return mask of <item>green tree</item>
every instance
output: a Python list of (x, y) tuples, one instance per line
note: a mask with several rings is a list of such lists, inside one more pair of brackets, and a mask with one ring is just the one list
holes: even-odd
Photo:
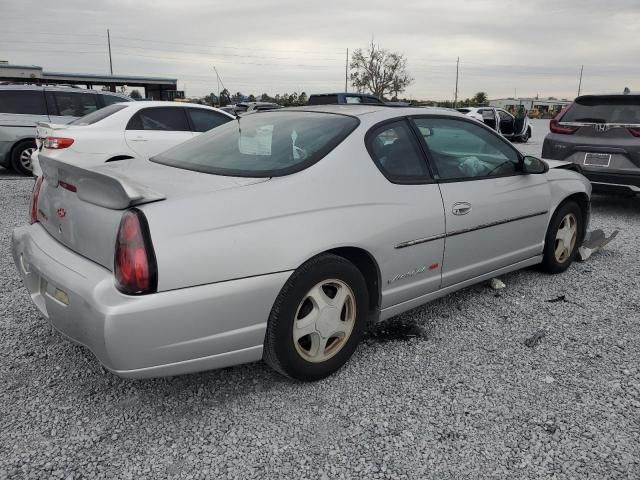
[(308, 98), (306, 92), (302, 91), (298, 98), (298, 105), (306, 105), (308, 101)]
[(220, 104), (221, 106), (225, 106), (231, 103), (230, 93), (225, 87), (220, 93)]
[(211, 106), (214, 106), (218, 104), (218, 98), (213, 92), (206, 96), (205, 96), (203, 100), (204, 100), (205, 104), (207, 104)]
[(135, 89), (130, 92), (129, 96), (134, 99), (142, 99), (142, 96), (140, 92), (136, 89)]
[(355, 50), (350, 65), (350, 78), (353, 86), (360, 92), (367, 90), (380, 98), (391, 97), (396, 97), (405, 90), (413, 81), (407, 70), (407, 61), (402, 53), (392, 52), (381, 48), (372, 42), (366, 50), (360, 49)]
[(260, 97), (260, 101), (267, 102), (272, 102), (273, 100), (267, 93), (263, 93)]
[(231, 98), (231, 100), (235, 103), (241, 102), (243, 100), (244, 96), (241, 92), (237, 91)]
[(486, 92), (480, 91), (481, 92), (477, 92), (471, 100), (473, 104), (477, 106), (481, 106), (484, 105), (488, 103), (488, 98)]
[(256, 97), (252, 94), (251, 93), (248, 97), (248, 101), (250, 102), (254, 102), (256, 101)]

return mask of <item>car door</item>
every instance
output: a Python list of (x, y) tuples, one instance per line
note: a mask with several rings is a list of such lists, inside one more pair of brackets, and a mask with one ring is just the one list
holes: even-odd
[(496, 113), (494, 109), (490, 108), (485, 108), (478, 111), (482, 117), (482, 120), (485, 125), (492, 129), (497, 131), (499, 128), (498, 118)]
[(189, 116), (192, 134), (196, 136), (203, 132), (205, 132), (230, 121), (233, 119), (226, 115), (224, 115), (218, 112), (203, 108), (187, 108), (187, 112)]
[(499, 117), (499, 132), (506, 136), (510, 136), (514, 134), (515, 118), (510, 114), (504, 110), (500, 109), (496, 109), (497, 113)]
[(442, 286), (446, 287), (534, 257), (541, 254), (548, 220), (550, 191), (545, 175), (522, 174), (522, 156), (510, 143), (483, 126), (469, 120), (440, 117), (423, 117), (413, 119), (423, 133), (423, 139), (440, 185), (446, 217), (446, 235), (442, 277)]
[(366, 136), (366, 145), (371, 157), (385, 179), (380, 186), (375, 187), (381, 202), (390, 205), (393, 210), (393, 220), (380, 218), (381, 224), (393, 225), (385, 235), (386, 250), (379, 255), (382, 286), (382, 309), (392, 306), (439, 289), (441, 281), (441, 266), (444, 248), (444, 215), (440, 191), (429, 170), (419, 139), (406, 118), (382, 123), (371, 129)]
[(92, 92), (84, 91), (47, 90), (45, 94), (47, 102), (47, 106), (52, 123), (67, 124), (75, 119), (96, 111), (99, 107), (97, 101), (97, 95)]
[(186, 112), (184, 107), (150, 107), (142, 109), (132, 116), (126, 127), (125, 134), (126, 143), (136, 154), (146, 158), (162, 152), (193, 137)]

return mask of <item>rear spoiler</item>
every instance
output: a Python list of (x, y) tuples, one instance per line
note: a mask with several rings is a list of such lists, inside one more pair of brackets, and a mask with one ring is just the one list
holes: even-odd
[(66, 129), (68, 125), (64, 124), (59, 124), (47, 122), (36, 122), (36, 127), (41, 127), (56, 130)]
[(40, 153), (38, 157), (44, 178), (51, 188), (58, 188), (61, 184), (65, 184), (70, 188), (74, 188), (79, 199), (92, 204), (115, 210), (122, 210), (133, 206), (165, 199), (165, 195), (152, 190), (141, 184), (115, 171), (108, 163), (102, 166), (87, 169), (60, 161), (46, 156)]

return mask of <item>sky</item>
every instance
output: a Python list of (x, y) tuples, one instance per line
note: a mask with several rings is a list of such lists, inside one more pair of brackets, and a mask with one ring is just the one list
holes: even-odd
[(380, 47), (405, 54), (413, 81), (404, 94), (406, 98), (446, 100), (454, 97), (457, 56), (460, 57), (459, 98), (470, 97), (482, 90), (491, 98), (530, 96), (572, 98), (577, 94), (580, 68), (584, 64), (582, 93), (621, 92), (625, 86), (640, 91), (640, 0), (518, 0), (405, 0), (398, 2), (371, 0), (280, 0), (216, 0), (106, 0), (91, 2), (84, 0), (0, 0), (0, 59), (15, 64), (35, 64), (47, 71), (109, 73), (106, 30), (110, 30), (114, 74), (177, 77), (179, 89), (184, 89), (187, 96), (202, 96), (218, 90), (214, 65), (228, 91), (249, 94), (296, 92), (317, 93), (344, 90), (346, 51), (366, 47), (373, 39)]

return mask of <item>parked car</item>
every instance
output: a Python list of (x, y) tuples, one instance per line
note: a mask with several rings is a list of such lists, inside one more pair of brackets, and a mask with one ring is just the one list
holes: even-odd
[(385, 105), (384, 101), (374, 95), (357, 93), (328, 93), (326, 94), (313, 94), (309, 96), (308, 105), (319, 105), (342, 104), (364, 104)]
[(162, 101), (150, 101), (146, 102), (132, 102), (115, 104), (96, 111), (65, 125), (50, 124), (42, 122), (38, 123), (36, 139), (37, 149), (32, 158), (34, 175), (40, 175), (39, 157), (41, 154), (86, 167), (117, 160), (122, 160), (137, 157), (147, 158), (200, 134), (234, 119), (234, 116), (214, 108), (203, 105)]
[(491, 128), (497, 131), (509, 140), (526, 143), (532, 137), (532, 129), (525, 111), (523, 110), (516, 116), (501, 108), (487, 107), (464, 107), (455, 109), (470, 117), (482, 122)]
[(181, 374), (265, 359), (276, 370), (295, 379), (316, 380), (335, 372), (351, 357), (369, 322), (387, 319), (451, 292), (508, 272), (537, 264), (552, 274), (569, 268), (588, 226), (591, 186), (573, 164), (526, 157), (495, 131), (472, 119), (446, 109), (394, 108), (366, 106), (303, 107), (243, 116), (147, 160), (126, 160), (86, 169), (41, 155), (43, 175), (37, 179), (31, 203), (31, 224), (15, 229), (12, 239), (13, 259), (36, 306), (60, 332), (89, 348), (107, 368), (122, 376), (141, 377)]
[(235, 105), (234, 110), (236, 114), (251, 113), (251, 112), (260, 111), (271, 110), (283, 108), (282, 106), (276, 103), (270, 102), (259, 102), (242, 102)]
[(112, 104), (116, 103), (134, 101), (130, 98), (120, 94), (67, 87), (10, 84), (0, 86), (0, 166), (28, 175), (32, 172), (31, 154), (36, 150), (35, 138), (37, 122), (52, 122), (58, 124), (63, 124)]
[(550, 131), (543, 142), (542, 157), (567, 161), (581, 165), (585, 175), (592, 183), (595, 190), (635, 195), (640, 194), (640, 93), (629, 93), (624, 94), (590, 95), (579, 96), (550, 122)]

